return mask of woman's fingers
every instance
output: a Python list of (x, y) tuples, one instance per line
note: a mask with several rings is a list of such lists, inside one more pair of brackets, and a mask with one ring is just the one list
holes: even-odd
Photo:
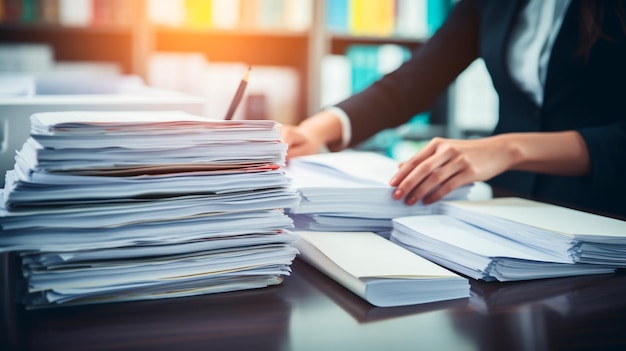
[(397, 185), (396, 189), (393, 194), (394, 199), (405, 198), (406, 204), (414, 204), (439, 182), (444, 180), (457, 170), (447, 168), (442, 171), (441, 168), (455, 157), (455, 152), (452, 148), (439, 146), (440, 140), (434, 140), (429, 147), (425, 148), (423, 153), (418, 153), (414, 158), (410, 159), (396, 175), (393, 179), (392, 183)]
[(495, 163), (499, 162), (493, 151), (493, 145), (487, 141), (482, 142), (450, 140), (439, 138), (435, 138), (420, 152), (410, 159), (402, 164), (397, 173), (389, 184), (396, 187), (392, 197), (398, 200), (404, 198), (405, 204), (412, 205), (422, 200), (426, 204), (437, 201), (456, 188), (474, 181), (490, 177), (502, 171), (497, 167), (488, 167), (484, 164)]
[(397, 186), (412, 172), (414, 168), (421, 164), (422, 162), (430, 157), (435, 153), (437, 146), (436, 147), (437, 141), (434, 139), (429, 143), (421, 150), (408, 160), (400, 163), (398, 171), (390, 181), (391, 186)]
[(423, 198), (423, 204), (431, 204), (442, 199), (448, 194), (455, 189), (471, 182), (469, 179), (469, 172), (463, 171), (455, 174), (442, 183), (440, 186), (434, 189)]
[(442, 165), (423, 177), (422, 181), (415, 184), (407, 194), (405, 201), (408, 205), (412, 205), (416, 203), (421, 199), (433, 192), (444, 187), (447, 182), (452, 178), (458, 175), (462, 170), (461, 165), (452, 160)]
[(427, 203), (438, 200), (457, 187), (474, 180), (475, 172), (474, 166), (467, 155), (454, 148), (446, 148), (440, 152), (445, 156), (447, 161), (439, 167), (435, 169), (429, 174), (425, 176), (423, 181), (416, 185), (407, 196), (406, 203), (411, 205), (422, 199)]

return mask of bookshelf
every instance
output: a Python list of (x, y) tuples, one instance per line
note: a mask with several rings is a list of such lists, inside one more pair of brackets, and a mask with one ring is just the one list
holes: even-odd
[[(239, 62), (255, 66), (271, 66), (288, 67), (297, 73), (298, 81), (294, 120), (288, 121), (295, 123), (318, 110), (320, 106), (321, 72), (320, 63), (326, 55), (345, 55), (351, 45), (375, 45), (392, 44), (414, 49), (422, 43), (433, 29), (422, 23), (415, 27), (403, 17), (393, 18), (393, 7), (413, 9), (420, 7), (425, 21), (431, 21), (425, 7), (428, 1), (428, 8), (441, 10), (449, 8), (451, 0), (285, 0), (214, 0), (208, 1), (186, 0), (0, 0), (0, 44), (19, 43), (43, 43), (51, 46), (56, 61), (107, 61), (116, 63), (124, 74), (137, 74), (145, 79), (149, 77), (150, 60), (153, 54), (163, 52), (194, 53), (203, 55), (209, 62)], [(36, 10), (37, 6), (58, 6), (56, 10), (47, 8), (48, 12), (57, 13), (65, 6), (81, 3), (91, 2), (91, 16), (89, 20), (73, 18), (76, 23), (68, 25), (57, 19), (42, 19), (44, 9)], [(384, 24), (368, 31), (368, 22), (356, 19), (355, 15), (345, 14), (343, 30), (330, 22), (329, 15), (338, 13), (329, 6), (348, 6), (349, 2), (355, 11), (375, 13), (377, 20)], [(282, 5), (291, 14), (272, 18), (272, 13), (262, 10), (262, 6), (275, 9)], [(94, 19), (103, 17), (102, 13), (121, 13), (121, 20)], [(15, 11), (21, 6), (28, 7), (31, 15), (16, 16)], [(195, 9), (191, 18), (180, 11), (181, 4)], [(217, 9), (231, 12), (227, 15), (214, 16)], [(437, 123), (445, 123), (445, 117), (439, 117)], [(215, 5), (213, 9), (208, 7), (209, 2)], [(154, 19), (161, 15), (161, 23)], [(413, 31), (413, 35), (408, 35), (406, 31)], [(154, 7), (160, 1), (162, 6)]]
[[(77, 16), (62, 18), (59, 14), (61, 1), (49, 0), (0, 0), (0, 44), (39, 44), (51, 46), (55, 61), (78, 61), (111, 62), (117, 64), (123, 74), (143, 73), (141, 47), (143, 23), (134, 19), (141, 18), (137, 15), (141, 12), (142, 1), (122, 2), (115, 0), (109, 2), (93, 1), (93, 8), (85, 11), (76, 10)], [(101, 11), (111, 11), (110, 18), (99, 15)], [(54, 17), (44, 17), (46, 11), (55, 13)], [(117, 8), (115, 18), (112, 12)], [(109, 10), (103, 8), (108, 3)], [(54, 6), (54, 10), (48, 9)]]
[[(237, 62), (255, 67), (264, 66), (273, 66), (288, 67), (296, 71), (299, 77), (298, 87), (299, 95), (296, 110), (298, 115), (306, 115), (308, 111), (306, 103), (309, 86), (307, 82), (307, 70), (309, 65), (308, 54), (309, 50), (308, 46), (309, 38), (308, 33), (280, 31), (276, 30), (256, 31), (247, 29), (227, 30), (201, 29), (181, 29), (162, 27), (155, 27), (151, 36), (153, 44), (151, 52), (175, 52), (200, 53), (211, 62)], [(233, 77), (235, 83), (239, 82), (240, 76)]]

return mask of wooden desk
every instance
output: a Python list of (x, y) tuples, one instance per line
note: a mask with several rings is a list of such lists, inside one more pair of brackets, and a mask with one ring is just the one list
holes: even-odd
[(50, 309), (34, 311), (11, 310), (12, 303), (4, 305), (2, 329), (5, 345), (0, 345), (1, 350), (13, 349), (7, 345), (17, 345), (16, 349), (35, 350), (357, 350), (541, 350), (626, 349), (626, 274), (604, 275), (498, 284), (471, 281), (474, 296), (465, 299), (404, 307), (374, 308), (299, 259), (293, 265), (293, 274), (278, 286), (262, 289), (185, 298)]

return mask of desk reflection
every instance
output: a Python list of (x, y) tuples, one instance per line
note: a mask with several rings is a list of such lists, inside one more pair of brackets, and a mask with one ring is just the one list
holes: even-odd
[(284, 348), (285, 338), (288, 333), (290, 310), (289, 304), (282, 300), (273, 287), (261, 289), (191, 297), (82, 306), (63, 307), (43, 310), (21, 311), (17, 312), (19, 331), (17, 342), (12, 342), (16, 350), (206, 350), (279, 350)]
[(467, 351), (478, 350), (473, 340), (469, 339), (457, 331), (451, 318), (450, 311), (467, 306), (468, 298), (425, 304), (382, 308), (371, 305), (311, 266), (300, 260), (296, 260), (294, 267), (298, 274), (287, 282), (309, 292), (305, 295), (295, 294), (287, 298), (293, 304), (288, 349), (294, 351), (327, 350), (443, 350)]
[[(369, 304), (305, 263), (298, 265), (298, 285), (310, 293), (306, 303), (299, 299), (292, 307), (290, 344), (293, 350), (338, 349), (351, 347), (363, 350), (413, 350), (417, 349), (456, 350), (590, 350), (626, 349), (626, 278), (624, 274), (571, 277), (507, 283), (488, 283), (471, 280), (472, 294), (470, 298), (394, 308), (379, 308)], [(304, 337), (303, 324), (312, 337)]]
[(549, 279), (509, 283), (486, 283), (478, 281), (472, 281), (472, 295), (468, 306), (472, 311), (454, 311), (454, 321), (459, 331), (473, 340), (478, 341), (480, 350), (531, 350), (535, 351), (562, 349), (591, 350), (626, 349), (626, 298), (626, 275), (618, 273), (613, 275), (600, 275)]
[(298, 267), (308, 284), (312, 286), (346, 312), (359, 323), (366, 323), (386, 320), (439, 310), (444, 310), (454, 308), (463, 307), (467, 305), (469, 299), (467, 298), (404, 306), (386, 307), (380, 307), (374, 306), (342, 286), (307, 263), (303, 262)]

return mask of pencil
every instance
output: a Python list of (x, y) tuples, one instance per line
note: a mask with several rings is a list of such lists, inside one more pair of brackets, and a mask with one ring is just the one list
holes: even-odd
[(251, 68), (252, 67), (248, 67), (248, 69), (244, 75), (234, 97), (231, 103), (226, 115), (225, 120), (230, 120), (233, 118), (234, 114), (242, 99), (247, 85), (248, 78)]

